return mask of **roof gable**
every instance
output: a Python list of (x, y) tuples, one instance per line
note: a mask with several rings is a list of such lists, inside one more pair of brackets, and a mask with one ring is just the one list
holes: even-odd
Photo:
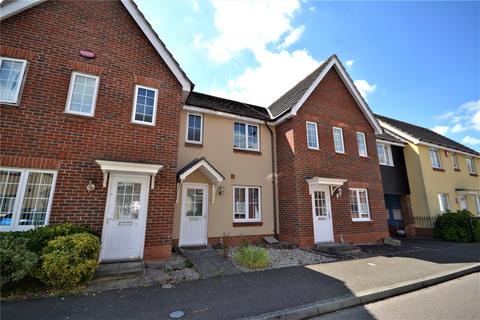
[[(184, 72), (155, 32), (144, 16), (133, 1), (134, 0), (121, 0), (121, 2), (142, 31), (146, 37), (169, 68), (181, 85), (183, 94), (182, 94), (184, 101), (187, 99), (188, 95), (193, 88), (194, 84), (190, 81)], [(29, 1), (17, 0), (3, 3), (2, 2), (0, 14), (0, 21), (4, 20), (26, 10), (46, 1), (44, 0), (33, 0)]]
[(330, 70), (330, 69), (334, 67), (362, 112), (374, 130), (376, 134), (381, 134), (382, 130), (376, 118), (354, 84), (352, 80), (344, 68), (336, 55), (332, 55), (313, 72), (301, 81), (276, 101), (269, 107), (269, 109), (274, 118), (278, 118), (277, 123), (281, 123), (287, 118), (295, 116), (304, 103), (323, 79)]

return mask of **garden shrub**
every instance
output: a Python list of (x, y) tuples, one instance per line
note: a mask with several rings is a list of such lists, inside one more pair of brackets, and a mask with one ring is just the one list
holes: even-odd
[(43, 251), (40, 277), (43, 282), (55, 288), (67, 289), (91, 279), (96, 269), (98, 262), (98, 256), (100, 248), (100, 243), (99, 238), (89, 233), (79, 233), (71, 235), (62, 236), (50, 241)]
[(269, 263), (269, 257), (266, 249), (264, 248), (253, 246), (244, 246), (239, 248), (236, 252), (234, 256), (234, 260), (241, 265), (247, 268), (252, 269), (259, 269), (267, 267)]
[(15, 235), (11, 235), (7, 233), (0, 234), (0, 286), (4, 286), (6, 284), (12, 282), (18, 282), (28, 275), (37, 264), (38, 260), (38, 255), (32, 252), (27, 249), (27, 239)]
[[(434, 226), (433, 233), (435, 237), (451, 241), (462, 242), (467, 242), (471, 241), (471, 236), (469, 223), (469, 219), (472, 215), (469, 211), (465, 210), (461, 210), (456, 212), (447, 212), (437, 217)], [(473, 220), (472, 222), (473, 226), (472, 226), (476, 241), (480, 241), (480, 224), (478, 220)]]

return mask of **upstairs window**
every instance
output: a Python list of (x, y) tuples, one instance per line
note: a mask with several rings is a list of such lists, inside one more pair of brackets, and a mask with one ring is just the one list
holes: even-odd
[(377, 152), (379, 160), (380, 165), (390, 166), (394, 166), (391, 149), (390, 145), (379, 143), (377, 143)]
[(438, 196), (440, 208), (441, 213), (442, 212), (446, 212), (451, 210), (451, 208), (448, 194), (446, 193), (439, 193)]
[(358, 146), (359, 155), (363, 157), (367, 157), (368, 155), (366, 142), (365, 133), (361, 132), (357, 132), (356, 134), (357, 138), (357, 142)]
[(0, 103), (18, 104), (19, 100), (20, 92), (22, 85), (26, 67), (27, 63), (27, 60), (14, 59), (10, 58), (0, 57)]
[(345, 153), (344, 143), (343, 138), (343, 128), (333, 127), (333, 136), (334, 142), (335, 152), (340, 153)]
[(234, 149), (242, 149), (246, 150), (259, 151), (259, 129), (258, 125), (254, 125), (238, 122), (234, 122)]
[(439, 151), (436, 149), (431, 148), (430, 151), (429, 149), (431, 163), (433, 168), (438, 169), (442, 169), (441, 161), (440, 158)]
[(458, 159), (456, 153), (453, 153), (452, 151), (451, 156), (452, 160), (453, 168), (458, 170), (459, 168)]
[(234, 222), (257, 222), (261, 220), (261, 208), (260, 187), (245, 187), (235, 186), (234, 189)]
[(466, 159), (468, 170), (470, 174), (477, 174), (475, 164), (474, 159), (470, 157), (466, 157)]
[(66, 107), (65, 112), (75, 114), (87, 116), (93, 116), (94, 114), (99, 82), (99, 77), (97, 76), (90, 75), (77, 72), (73, 72), (71, 77)]
[(195, 114), (189, 113), (187, 117), (187, 133), (186, 137), (187, 137), (186, 141), (190, 143), (192, 143), (201, 144), (203, 139), (202, 140), (203, 128), (203, 116), (200, 114)]
[(361, 221), (370, 220), (370, 215), (367, 190), (366, 189), (362, 189), (350, 188), (350, 197), (351, 209), (352, 221)]
[(137, 85), (135, 87), (134, 106), (132, 114), (132, 122), (138, 124), (151, 125), (151, 126), (155, 125), (158, 89)]
[(307, 145), (309, 149), (319, 149), (317, 123), (313, 122), (308, 122), (307, 120), (306, 124), (307, 136)]

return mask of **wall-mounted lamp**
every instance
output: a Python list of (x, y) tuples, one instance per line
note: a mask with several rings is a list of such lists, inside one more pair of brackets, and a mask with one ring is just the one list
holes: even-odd
[(87, 186), (87, 191), (90, 192), (94, 190), (95, 190), (95, 184), (93, 184), (91, 180), (90, 180)]
[(224, 187), (222, 186), (220, 186), (218, 187), (219, 195), (222, 195), (224, 191)]
[(342, 189), (340, 186), (337, 190), (336, 195), (337, 198), (341, 197), (342, 195), (343, 190)]

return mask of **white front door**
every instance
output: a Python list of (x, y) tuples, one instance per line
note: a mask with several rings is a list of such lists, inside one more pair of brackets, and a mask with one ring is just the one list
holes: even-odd
[(468, 208), (466, 197), (465, 195), (458, 195), (458, 198), (461, 211), (462, 210), (467, 210)]
[(313, 219), (314, 239), (315, 243), (334, 242), (333, 232), (333, 228), (331, 208), (329, 189), (328, 186), (322, 186), (320, 187), (316, 187), (312, 192), (312, 209)]
[(179, 246), (190, 246), (207, 245), (208, 204), (208, 185), (204, 184), (198, 184), (184, 183), (183, 186), (182, 197), (181, 220)]
[(138, 260), (143, 258), (143, 251), (145, 235), (145, 228), (147, 212), (149, 185), (149, 177), (139, 176), (135, 176), (115, 175), (111, 174), (108, 189), (104, 226), (102, 236), (101, 261), (108, 261)]

